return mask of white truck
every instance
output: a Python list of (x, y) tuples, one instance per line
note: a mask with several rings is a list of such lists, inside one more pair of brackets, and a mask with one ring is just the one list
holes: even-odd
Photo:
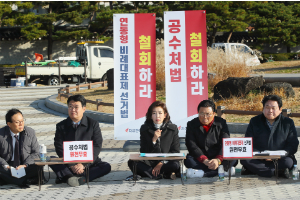
[(244, 44), (240, 43), (213, 43), (212, 46), (212, 48), (218, 48), (224, 50), (226, 54), (234, 56), (235, 58), (240, 57), (241, 60), (242, 58), (239, 53), (240, 52), (247, 56), (245, 62), (247, 66), (255, 66), (260, 64), (259, 56), (262, 60), (261, 53), (258, 51), (253, 51), (251, 48)]
[[(27, 79), (33, 80), (38, 78), (44, 80), (46, 84), (51, 85), (59, 85), (59, 72), (58, 61), (60, 61), (60, 73), (62, 82), (77, 82), (81, 80), (81, 83), (85, 78), (84, 60), (86, 60), (86, 76), (89, 81), (98, 81), (107, 79), (107, 75), (106, 73), (109, 69), (114, 68), (113, 52), (113, 48), (106, 46), (101, 45), (101, 42), (82, 42), (77, 44), (76, 57), (59, 57), (58, 59), (50, 61), (51, 60), (46, 60), (47, 65), (39, 65), (34, 62), (28, 65), (27, 66)], [(25, 76), (25, 66), (15, 66), (15, 72), (16, 76)], [(69, 65), (73, 60), (73, 64)], [(74, 63), (78, 65), (77, 67)]]

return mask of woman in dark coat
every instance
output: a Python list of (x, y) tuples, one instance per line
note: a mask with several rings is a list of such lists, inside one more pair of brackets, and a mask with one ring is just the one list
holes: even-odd
[[(216, 108), (215, 110), (215, 105), (212, 101), (208, 100), (204, 100), (199, 103), (198, 108), (198, 117), (195, 118), (187, 123), (186, 136), (185, 142), (189, 153), (184, 161), (185, 166), (188, 168), (203, 170), (204, 176), (209, 177), (215, 176), (218, 174), (217, 170), (219, 165), (223, 164), (225, 171), (227, 171), (228, 167), (228, 163), (223, 161), (222, 148), (222, 142), (223, 138), (230, 138), (228, 127), (225, 120), (219, 117), (215, 116)], [(238, 164), (235, 160), (234, 165)]]
[[(145, 123), (141, 126), (140, 131), (140, 153), (180, 153), (180, 146), (177, 126), (170, 121), (170, 117), (165, 104), (161, 101), (157, 101), (152, 103), (148, 110), (146, 114), (146, 119)], [(137, 174), (143, 177), (148, 177), (154, 179), (159, 179), (163, 177), (166, 178), (176, 179), (176, 172), (179, 172), (180, 165), (178, 161), (165, 161), (155, 160), (153, 161), (141, 161), (137, 163)], [(133, 171), (134, 162), (129, 159), (128, 164), (129, 168)]]

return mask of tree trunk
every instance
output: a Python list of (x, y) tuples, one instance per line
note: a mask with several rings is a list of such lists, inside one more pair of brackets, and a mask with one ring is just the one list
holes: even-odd
[[(53, 25), (50, 21), (48, 32), (49, 30), (48, 35), (48, 59), (51, 60), (52, 60), (53, 41), (52, 36), (53, 32), (52, 27)], [(50, 1), (49, 6), (49, 13), (52, 13), (52, 5)]]
[(287, 53), (291, 53), (291, 47), (289, 46), (287, 46)]
[(228, 44), (232, 35), (232, 31), (231, 31), (227, 39), (227, 42)]
[(113, 2), (111, 1), (109, 1), (110, 9), (111, 11), (113, 8)]
[(215, 43), (215, 39), (217, 30), (217, 27), (215, 23), (213, 26), (213, 31), (211, 37), (211, 42), (210, 40), (212, 46), (213, 43)]

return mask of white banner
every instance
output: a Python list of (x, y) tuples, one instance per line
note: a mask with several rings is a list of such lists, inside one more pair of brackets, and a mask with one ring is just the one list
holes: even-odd
[(148, 14), (114, 14), (114, 20), (113, 24), (114, 32), (114, 139), (119, 140), (139, 140), (140, 136), (139, 129), (144, 122), (147, 109), (156, 98), (155, 75), (155, 44), (156, 40), (155, 23), (155, 14)]
[(178, 126), (180, 137), (185, 137), (187, 122), (198, 116), (197, 107), (201, 101), (208, 98), (207, 81), (207, 73), (206, 24), (205, 11), (173, 11), (164, 13), (164, 27), (165, 61), (166, 103), (172, 122)]
[(229, 158), (252, 158), (253, 156), (253, 148), (252, 137), (247, 137), (245, 138), (223, 138), (223, 157), (224, 159)]
[(68, 162), (87, 161), (93, 161), (93, 141), (73, 141), (67, 142), (69, 141), (64, 141), (66, 142), (63, 142), (63, 153), (64, 162)]

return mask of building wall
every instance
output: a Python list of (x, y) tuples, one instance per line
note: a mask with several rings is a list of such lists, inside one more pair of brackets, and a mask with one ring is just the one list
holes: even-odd
[[(47, 47), (48, 45), (47, 40), (31, 41), (25, 41), (18, 40), (14, 41), (0, 41), (0, 64), (19, 64), (26, 61), (31, 62), (30, 59), (34, 61), (35, 57), (34, 53), (38, 53), (43, 55), (45, 61), (48, 59)], [(53, 44), (53, 60), (63, 56), (67, 57), (71, 57), (76, 55), (76, 48), (78, 41), (74, 40), (68, 41), (55, 41)], [(108, 46), (113, 47), (113, 42), (112, 40), (105, 43), (104, 45)]]

